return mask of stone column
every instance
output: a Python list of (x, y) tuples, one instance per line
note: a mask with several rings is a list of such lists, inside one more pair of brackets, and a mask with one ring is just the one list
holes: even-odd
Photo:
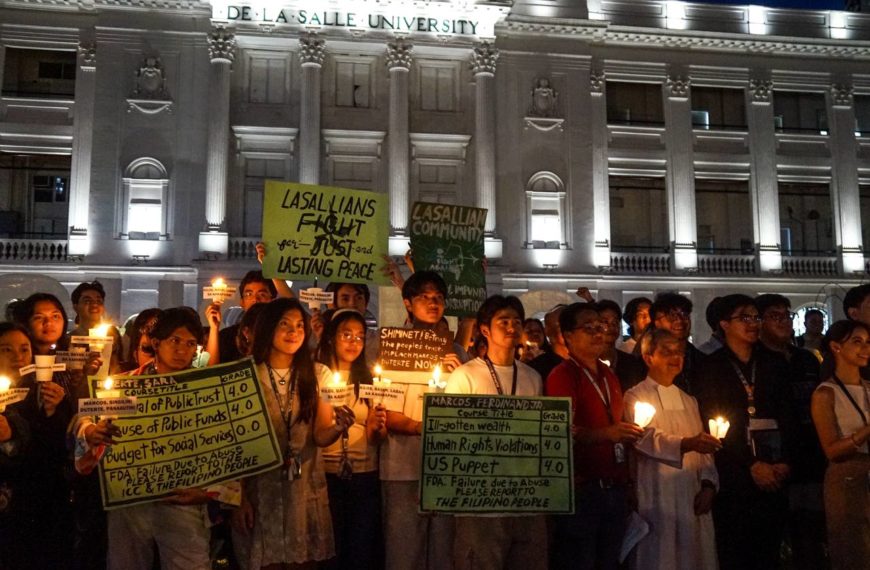
[(299, 182), (309, 184), (318, 184), (320, 177), (320, 144), (321, 82), (321, 70), (325, 55), (325, 42), (314, 32), (309, 32), (299, 38), (300, 47), (299, 56), (302, 69), (301, 82), (300, 127), (299, 137), (300, 143), (300, 149)]
[(593, 262), (596, 267), (610, 267), (611, 235), (608, 156), (608, 144), (609, 134), (607, 126), (606, 93), (606, 79), (604, 71), (600, 69), (592, 69), (590, 73), (591, 106), (590, 113), (590, 124), (592, 140), (592, 174), (594, 247)]
[(412, 60), (411, 53), (413, 46), (401, 37), (387, 45), (386, 60), (390, 83), (389, 100), (388, 165), (388, 191), (390, 207), (391, 242), (395, 242), (394, 254), (399, 255), (403, 254), (407, 246), (406, 240), (409, 206), (409, 106), (408, 101), (409, 71)]
[(750, 157), (750, 198), (753, 218), (754, 240), (756, 245), (760, 271), (764, 273), (772, 272), (779, 273), (782, 269), (782, 262), (780, 238), (780, 220), (776, 155), (776, 141), (772, 100), (773, 88), (772, 82), (763, 78), (751, 79), (747, 93), (747, 116)]
[(495, 163), (495, 106), (494, 75), (499, 54), (498, 50), (489, 42), (481, 42), (474, 46), (471, 58), (471, 68), (475, 81), (475, 136), (476, 176), (476, 206), (488, 210), (485, 228), (486, 235), (493, 238), (496, 228), (496, 186)]
[(230, 88), (232, 65), (235, 53), (236, 41), (233, 32), (219, 25), (210, 32), (207, 39), (210, 61), (208, 116), (209, 123), (208, 132), (206, 186), (206, 231), (199, 234), (199, 251), (215, 253), (226, 255), (228, 248), (228, 233), (221, 231), (226, 217), (228, 151)]
[(855, 136), (856, 125), (853, 92), (852, 86), (847, 84), (833, 84), (831, 90), (829, 99), (830, 103), (829, 112), (831, 129), (832, 171), (831, 196), (835, 238), (841, 257), (842, 270), (847, 276), (857, 272), (864, 273), (864, 260), (858, 176), (857, 146)]
[(664, 88), (665, 143), (667, 160), (666, 183), (670, 246), (672, 250), (673, 266), (677, 271), (696, 270), (698, 266), (697, 251), (697, 227), (694, 176), (693, 141), (693, 133), (691, 115), (691, 101), (690, 78), (678, 75), (672, 75), (667, 78)]
[(88, 235), (94, 122), (96, 59), (96, 45), (92, 42), (81, 42), (78, 51), (78, 65), (76, 73), (75, 98), (75, 111), (73, 125), (73, 137), (68, 218), (69, 234), (68, 254), (84, 256), (90, 253), (90, 239)]

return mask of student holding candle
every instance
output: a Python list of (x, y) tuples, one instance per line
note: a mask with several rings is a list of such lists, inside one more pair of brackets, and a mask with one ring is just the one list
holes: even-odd
[[(71, 294), (71, 299), (76, 315), (76, 327), (70, 332), (68, 336), (88, 336), (90, 330), (98, 327), (104, 323), (105, 315), (105, 301), (106, 293), (102, 283), (96, 281), (80, 283)], [(106, 336), (111, 336), (113, 339), (109, 369), (111, 374), (120, 370), (123, 349), (121, 335), (117, 328), (109, 323)]]
[[(24, 402), (8, 405), (0, 415), (0, 568), (15, 568), (38, 567), (43, 561), (40, 540), (46, 538), (40, 526), (42, 513), (30, 511), (31, 503), (28, 496), (41, 493), (41, 488), (33, 485), (34, 481), (27, 464), (27, 452), (31, 438), (30, 427), (27, 420), (28, 410), (35, 411), (36, 401), (33, 389)], [(31, 344), (25, 329), (15, 323), (0, 323), (0, 380), (7, 379), (10, 387), (31, 387), (33, 382), (23, 382), (18, 370), (32, 361)]]
[[(389, 570), (438, 570), (451, 567), (451, 556), (453, 540), (453, 518), (447, 515), (419, 515), (418, 484), (421, 472), (422, 399), (429, 386), (421, 384), (407, 384), (403, 412), (387, 411), (388, 439), (380, 454), (380, 473), (384, 500), (385, 540), (387, 557), (386, 566)], [(409, 316), (410, 326), (417, 329), (436, 329), (444, 315), (447, 292), (446, 282), (436, 273), (431, 271), (420, 271), (411, 275), (402, 287), (403, 301)], [(447, 373), (458, 367), (469, 358), (464, 350), (454, 343), (452, 352), (445, 356), (442, 363)]]
[(342, 568), (374, 569), (382, 566), (381, 493), (378, 471), (378, 446), (386, 437), (386, 410), (382, 404), (376, 404), (359, 398), (359, 384), (373, 384), (373, 378), (366, 364), (365, 352), (366, 326), (364, 317), (354, 309), (339, 309), (332, 314), (321, 338), (317, 360), (337, 373), (354, 388), (349, 404), (355, 415), (355, 421), (339, 440), (325, 449), (323, 453), (335, 539), (336, 557), (330, 562), (329, 567)]
[[(518, 297), (494, 295), (484, 301), (477, 313), (477, 321), (481, 334), (486, 338), (488, 349), (485, 357), (473, 359), (453, 371), (447, 382), (445, 393), (503, 396), (540, 396), (542, 392), (542, 380), (536, 371), (524, 363), (515, 359), (516, 348), (522, 342), (524, 309)], [(454, 568), (458, 570), (499, 570), (504, 568), (547, 569), (547, 535), (545, 518), (539, 515), (521, 516), (500, 516), (459, 516), (455, 517)]]
[(642, 337), (641, 351), (648, 370), (648, 377), (625, 393), (625, 414), (629, 421), (637, 421), (636, 408), (639, 404), (651, 405), (655, 411), (641, 439), (635, 443), (636, 455), (636, 489), (639, 515), (650, 524), (650, 535), (641, 540), (636, 549), (633, 567), (643, 570), (668, 569), (716, 569), (717, 563), (714, 528), (711, 511), (718, 484), (718, 475), (711, 455), (721, 447), (719, 440), (704, 432), (696, 400), (674, 384), (674, 380), (683, 368), (684, 352), (681, 341), (666, 329), (656, 329)]
[(325, 366), (314, 363), (306, 341), (309, 330), (309, 317), (297, 299), (279, 299), (269, 304), (256, 321), (252, 354), (256, 364), (269, 415), (273, 423), (284, 457), (284, 467), (242, 480), (242, 504), (233, 516), (235, 549), (242, 566), (253, 570), (262, 568), (277, 569), (289, 565), (324, 560), (334, 556), (334, 543), (322, 454), (319, 448), (331, 445), (354, 423), (354, 414), (347, 408), (334, 408), (319, 397), (319, 385), (330, 381), (331, 374)]
[(824, 452), (829, 461), (824, 480), (824, 498), (828, 532), (828, 545), (833, 570), (866, 569), (870, 555), (870, 491), (870, 456), (867, 451), (870, 438), (870, 382), (861, 378), (861, 371), (870, 361), (870, 327), (856, 320), (834, 322), (826, 334), (823, 343), (824, 363), (822, 373), (825, 380), (813, 394), (811, 408), (813, 420)]

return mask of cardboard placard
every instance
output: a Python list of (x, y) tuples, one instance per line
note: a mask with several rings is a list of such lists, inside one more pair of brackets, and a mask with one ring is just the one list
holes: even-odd
[[(449, 335), (440, 333), (431, 329), (411, 329), (395, 327), (384, 327), (379, 330), (380, 346), (378, 361), (384, 370), (424, 372), (430, 375), (435, 366), (441, 363), (443, 356), (448, 353), (452, 344)], [(391, 379), (395, 379), (391, 374)]]
[(321, 399), (333, 406), (337, 406), (346, 405), (349, 401), (354, 392), (353, 386), (342, 383), (341, 385), (333, 385), (328, 383), (319, 387)]
[(569, 514), (574, 512), (571, 422), (571, 400), (566, 398), (426, 394), (424, 398), (422, 446), (421, 511), (472, 514), (516, 514), (549, 513)]
[(210, 299), (215, 303), (220, 304), (233, 297), (237, 293), (237, 288), (228, 286), (224, 287), (219, 287), (207, 286), (203, 288), (203, 299)]
[(393, 383), (388, 384), (381, 382), (376, 382), (373, 384), (360, 384), (359, 397), (362, 399), (369, 399), (374, 405), (383, 404), (388, 411), (403, 412), (403, 409), (407, 387), (405, 384)]
[(302, 303), (306, 303), (312, 309), (319, 309), (322, 304), (328, 305), (333, 303), (334, 299), (334, 292), (328, 292), (318, 288), (310, 288), (299, 291), (299, 299)]
[[(104, 508), (108, 510), (157, 500), (172, 495), (175, 489), (206, 486), (263, 472), (281, 464), (280, 448), (269, 416), (253, 362), (247, 359), (203, 369), (194, 369), (174, 374), (115, 378), (114, 389), (120, 390), (122, 398), (137, 397), (138, 415), (116, 419), (114, 423), (122, 430), (118, 442), (108, 449), (100, 464), (100, 483)], [(91, 381), (90, 386), (92, 396), (100, 387), (99, 381)]]
[(268, 278), (295, 279), (322, 279), (339, 282), (375, 284), (390, 284), (389, 280), (380, 270), (384, 263), (383, 258), (388, 252), (389, 216), (387, 194), (381, 193), (269, 180), (265, 183), (262, 236), (266, 247), (266, 254), (262, 263), (264, 276)]
[(7, 406), (25, 400), (30, 390), (29, 388), (11, 388), (0, 393), (0, 412), (4, 411)]
[(409, 226), (410, 242), (415, 269), (435, 271), (440, 274), (447, 284), (448, 292), (445, 310), (446, 315), (461, 316), (474, 315), (486, 297), (486, 282), (484, 268), (485, 247), (484, 234), (487, 209), (436, 203), (416, 202), (412, 207)]

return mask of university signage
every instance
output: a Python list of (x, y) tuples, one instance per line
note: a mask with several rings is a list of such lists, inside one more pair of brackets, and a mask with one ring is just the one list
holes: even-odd
[(238, 1), (229, 0), (228, 2), (213, 2), (213, 19), (233, 23), (242, 23), (297, 26), (305, 28), (343, 28), (356, 31), (383, 31), (407, 34), (422, 34), (486, 37), (494, 36), (494, 23), (507, 12), (508, 8), (491, 5), (472, 5), (465, 9), (443, 4), (400, 1), (372, 3), (355, 1), (335, 2), (278, 2), (266, 0)]

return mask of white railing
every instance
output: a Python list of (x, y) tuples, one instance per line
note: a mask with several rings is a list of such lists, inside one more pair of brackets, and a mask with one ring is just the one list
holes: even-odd
[(671, 272), (670, 253), (643, 253), (611, 252), (611, 264), (610, 271), (618, 273), (661, 274), (667, 274)]
[(261, 237), (229, 237), (228, 259), (237, 259), (241, 260), (246, 259), (256, 259), (256, 244), (261, 241)]
[(704, 274), (727, 275), (754, 275), (756, 272), (756, 260), (754, 255), (729, 255), (707, 254), (698, 254), (698, 263), (699, 273)]
[(820, 276), (835, 277), (839, 275), (837, 264), (837, 257), (803, 257), (799, 256), (793, 257), (784, 256), (782, 261), (783, 271), (786, 274), (798, 276)]
[(0, 262), (67, 262), (68, 240), (36, 239), (0, 239)]

